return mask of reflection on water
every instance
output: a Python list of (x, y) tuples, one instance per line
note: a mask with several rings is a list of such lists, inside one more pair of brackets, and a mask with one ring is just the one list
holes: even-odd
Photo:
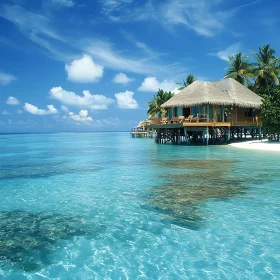
[(93, 227), (89, 225), (79, 216), (71, 217), (58, 214), (38, 212), (12, 211), (2, 211), (0, 214), (0, 268), (7, 270), (36, 271), (51, 263), (50, 257), (53, 252), (59, 248), (59, 242), (75, 236), (93, 236), (97, 233), (103, 232), (106, 230), (105, 226)]
[[(248, 184), (257, 183), (261, 181), (244, 177), (240, 178), (237, 176), (233, 177), (234, 165), (236, 161), (226, 160), (169, 160), (167, 161), (161, 161), (160, 165), (167, 170), (169, 170), (169, 174), (160, 175), (156, 176), (162, 179), (163, 183), (159, 186), (155, 186), (150, 189), (147, 198), (147, 207), (159, 211), (173, 223), (185, 227), (192, 229), (199, 229), (205, 223), (207, 219), (201, 210), (201, 205), (206, 201), (210, 199), (225, 199), (244, 194), (248, 189)], [(170, 168), (174, 171), (170, 175)]]

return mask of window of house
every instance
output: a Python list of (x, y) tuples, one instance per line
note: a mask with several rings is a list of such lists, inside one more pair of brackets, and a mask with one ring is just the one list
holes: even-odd
[(170, 121), (173, 117), (173, 108), (168, 108), (168, 117)]
[(192, 113), (190, 113), (190, 109), (188, 106), (187, 108), (183, 108), (183, 114), (186, 118), (187, 117)]
[(255, 117), (255, 110), (252, 108), (245, 108), (245, 117)]
[(192, 108), (192, 115), (197, 116), (198, 112), (198, 108), (199, 107), (195, 106), (193, 107)]
[(217, 120), (218, 122), (222, 122), (222, 106), (217, 106)]
[(177, 117), (177, 107), (174, 108), (173, 116), (176, 117)]
[(211, 104), (209, 107), (209, 118), (211, 122), (213, 119), (213, 107)]

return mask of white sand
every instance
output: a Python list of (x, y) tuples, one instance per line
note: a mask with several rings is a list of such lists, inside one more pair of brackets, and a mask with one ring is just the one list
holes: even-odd
[(255, 141), (250, 141), (235, 143), (229, 144), (229, 146), (240, 148), (256, 150), (269, 151), (273, 151), (280, 152), (280, 142), (270, 142), (267, 140), (261, 140), (263, 141), (257, 140), (253, 140)]

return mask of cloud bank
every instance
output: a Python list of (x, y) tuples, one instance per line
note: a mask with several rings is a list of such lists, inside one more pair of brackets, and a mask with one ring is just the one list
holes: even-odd
[(123, 73), (119, 73), (116, 75), (115, 76), (113, 80), (113, 82), (121, 84), (126, 84), (132, 81), (133, 81), (133, 79), (126, 76), (127, 75)]
[(8, 99), (6, 100), (6, 104), (11, 105), (18, 105), (20, 103), (18, 99), (12, 96), (8, 97)]
[(47, 105), (48, 110), (43, 109), (39, 109), (38, 107), (33, 105), (29, 103), (25, 103), (25, 105), (23, 107), (26, 112), (36, 115), (46, 115), (57, 114), (58, 112), (58, 110), (52, 105)]
[(215, 56), (222, 60), (227, 61), (229, 61), (229, 57), (232, 56), (233, 56), (239, 52), (242, 46), (240, 43), (236, 43), (229, 46), (229, 47), (223, 50), (219, 51), (216, 53), (210, 53), (209, 55)]
[(50, 93), (50, 98), (55, 99), (61, 102), (62, 104), (71, 106), (76, 107), (86, 107), (91, 109), (100, 110), (108, 109), (108, 106), (114, 102), (114, 100), (103, 95), (92, 95), (89, 90), (84, 90), (83, 92), (83, 96), (80, 96), (73, 92), (65, 90), (61, 87), (60, 86), (58, 87), (54, 87), (50, 90), (49, 95)]
[(2, 72), (0, 72), (0, 85), (7, 85), (13, 81), (13, 80), (17, 80), (15, 79), (17, 78), (12, 75)]
[(79, 83), (92, 83), (96, 82), (103, 76), (104, 68), (104, 67), (100, 65), (95, 63), (90, 56), (86, 55), (85, 54), (82, 58), (75, 60), (71, 63), (65, 65), (65, 69), (68, 75), (68, 80)]
[(78, 113), (80, 114), (74, 114), (73, 112), (69, 112), (69, 115), (71, 119), (75, 121), (84, 123), (87, 122), (91, 122), (92, 120), (92, 118), (88, 116), (88, 111), (86, 110), (82, 110)]
[(52, 3), (61, 5), (67, 7), (73, 7), (75, 4), (75, 2), (71, 0), (52, 0)]
[(133, 98), (134, 92), (126, 90), (125, 92), (116, 93), (115, 95), (117, 102), (119, 108), (126, 109), (134, 109), (138, 108), (138, 104), (136, 100)]
[(150, 92), (156, 92), (159, 90), (157, 89), (162, 89), (165, 91), (170, 91), (174, 92), (178, 87), (174, 81), (168, 80), (164, 80), (161, 82), (158, 81), (156, 77), (149, 77), (145, 78), (141, 85), (138, 89), (139, 91)]

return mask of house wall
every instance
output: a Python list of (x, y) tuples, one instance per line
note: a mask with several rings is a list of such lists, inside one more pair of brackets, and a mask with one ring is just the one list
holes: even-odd
[(178, 117), (183, 115), (183, 108), (182, 107), (178, 107), (177, 110), (177, 115)]
[[(190, 114), (195, 116), (200, 115), (207, 115), (210, 122), (230, 122), (232, 126), (261, 126), (260, 117), (260, 110), (255, 110), (253, 116), (249, 117), (245, 115), (245, 108), (233, 106), (209, 105), (202, 106), (194, 106), (190, 108)], [(174, 116), (174, 108), (168, 108), (168, 117), (170, 121)], [(177, 111), (177, 116), (183, 116), (183, 108), (178, 106)], [(189, 116), (185, 116), (186, 118)]]
[(231, 122), (232, 126), (257, 126), (261, 125), (260, 118), (260, 110), (254, 110), (253, 112), (253, 116), (251, 117), (246, 117), (245, 114), (245, 110), (247, 109), (243, 108), (234, 106), (234, 107), (229, 108), (229, 121)]
[(170, 121), (173, 117), (173, 108), (168, 108), (168, 118)]
[(178, 107), (176, 108), (168, 108), (168, 119), (171, 120), (174, 116), (175, 118), (175, 111), (176, 113), (176, 117), (182, 116), (183, 114), (183, 109), (182, 107)]
[(211, 106), (213, 109), (213, 120), (217, 122), (228, 122), (228, 114), (229, 108), (228, 106), (216, 105), (209, 105), (209, 109)]

